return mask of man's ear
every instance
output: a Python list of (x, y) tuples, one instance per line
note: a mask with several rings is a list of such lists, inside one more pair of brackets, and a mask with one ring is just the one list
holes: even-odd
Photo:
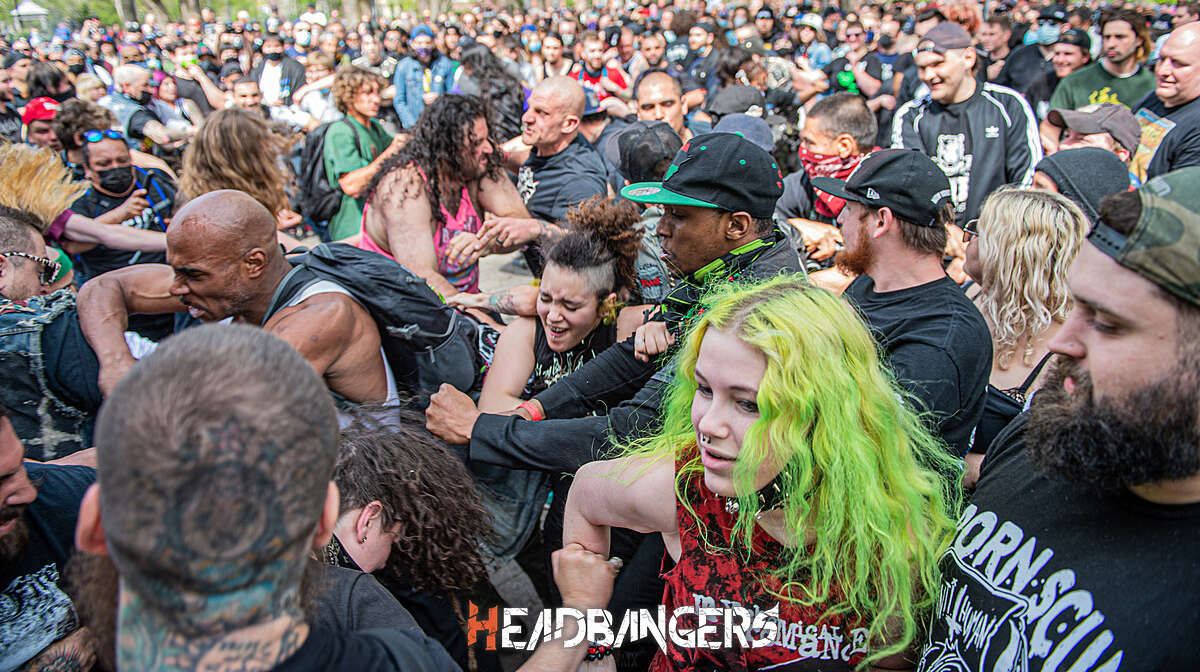
[(313, 539), (312, 548), (317, 549), (327, 545), (331, 539), (338, 516), (340, 505), (340, 494), (336, 483), (331, 480), (328, 485), (325, 502)]
[(104, 556), (109, 555), (102, 525), (99, 495), (99, 483), (93, 483), (86, 491), (80, 505), (75, 536), (75, 544), (80, 550), (93, 555)]
[(262, 248), (253, 248), (244, 255), (242, 259), (242, 263), (248, 278), (258, 278), (264, 273), (268, 265), (267, 254)]
[(564, 134), (568, 134), (577, 130), (581, 119), (579, 116), (573, 114), (569, 114), (564, 117), (561, 127), (561, 132)]
[(857, 141), (853, 137), (847, 133), (838, 134), (834, 141), (837, 155), (844, 159), (856, 154), (858, 147)]
[(754, 233), (754, 220), (748, 212), (736, 212), (731, 214), (730, 219), (725, 229), (725, 235), (728, 240), (738, 240)]
[(355, 528), (355, 534), (360, 539), (366, 536), (367, 531), (372, 524), (379, 526), (382, 512), (382, 504), (378, 501), (372, 501), (362, 508), (357, 517)]
[(879, 238), (894, 230), (899, 236), (899, 221), (888, 206), (877, 210), (878, 218), (870, 224), (869, 232), (872, 238)]

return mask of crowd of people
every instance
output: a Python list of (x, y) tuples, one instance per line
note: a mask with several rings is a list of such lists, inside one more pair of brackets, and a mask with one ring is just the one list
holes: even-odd
[[(0, 35), (0, 672), (12, 670), (972, 670), (1190, 670), (1181, 643), (1200, 627), (1192, 601), (1200, 500), (1200, 5), (1102, 0), (1063, 5), (1030, 0), (642, 2), (346, 16), (310, 4), (298, 15), (213, 12), (105, 26), (95, 19)], [(529, 652), (495, 651), (471, 625), (489, 606), (540, 609), (740, 608), (755, 615), (755, 630), (716, 649), (667, 642), (576, 642), (573, 623)], [(495, 254), (526, 282), (501, 287), (480, 262)], [(679, 628), (713, 626), (692, 613)]]

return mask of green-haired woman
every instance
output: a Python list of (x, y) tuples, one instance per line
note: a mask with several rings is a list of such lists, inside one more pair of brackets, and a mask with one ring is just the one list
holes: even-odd
[[(878, 357), (875, 343), (853, 310), (833, 294), (804, 285), (799, 278), (782, 277), (756, 286), (728, 288), (712, 296), (678, 356), (677, 376), (668, 395), (660, 433), (629, 446), (624, 458), (587, 464), (578, 472), (567, 503), (563, 541), (606, 556), (610, 526), (660, 532), (675, 566), (664, 575), (667, 614), (681, 607), (716, 607), (748, 619), (747, 647), (734, 637), (731, 645), (714, 648), (669, 646), (655, 660), (651, 670), (905, 669), (940, 584), (938, 562), (952, 535), (960, 466), (906, 405)], [(710, 622), (715, 628), (705, 641), (721, 641), (726, 624)], [(681, 626), (695, 628), (696, 617), (687, 617)]]

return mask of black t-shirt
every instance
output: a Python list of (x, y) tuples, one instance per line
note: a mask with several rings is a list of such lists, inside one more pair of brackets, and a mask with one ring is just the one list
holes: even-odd
[(783, 193), (776, 203), (775, 213), (785, 219), (798, 218), (813, 219), (815, 214), (814, 209), (814, 193), (809, 176), (803, 169), (786, 176), (783, 180)]
[(201, 85), (197, 82), (191, 79), (186, 79), (176, 76), (175, 80), (179, 97), (193, 101), (199, 108), (202, 114), (207, 115), (215, 109), (209, 102)]
[[(859, 88), (853, 77), (854, 66), (852, 66), (847, 58), (843, 56), (832, 61), (823, 69), (830, 82), (830, 93), (850, 92), (866, 96)], [(865, 55), (860, 61), (865, 64), (866, 73), (873, 78), (884, 81), (883, 64), (876, 54), (872, 52)], [(841, 73), (851, 73), (847, 75), (838, 76)]]
[(20, 143), (22, 139), (21, 135), (23, 124), (21, 117), (16, 108), (12, 103), (6, 103), (0, 110), (0, 137), (6, 139), (11, 142)]
[(1025, 415), (1021, 415), (997, 437), (986, 459), (973, 497), (959, 519), (956, 536), (943, 558), (943, 581), (919, 670), (1130, 670), (1195, 670), (1193, 642), (1200, 629), (1200, 612), (1195, 605), (1195, 589), (1200, 573), (1200, 504), (1168, 506), (1150, 503), (1130, 493), (1101, 494), (1085, 486), (1044, 477), (1030, 460), (1025, 447)]
[[(563, 151), (547, 157), (532, 153), (517, 173), (516, 186), (531, 216), (549, 222), (555, 222), (564, 218), (568, 208), (596, 195), (606, 194), (608, 172), (600, 155), (582, 135), (578, 135)], [(540, 277), (542, 266), (541, 254), (537, 244), (528, 245), (524, 252), (524, 257), (532, 273)]]
[(55, 466), (26, 462), (25, 466), (29, 477), (38, 488), (38, 498), (29, 505), (24, 516), (29, 530), (29, 537), (25, 552), (13, 562), (0, 566), (0, 669), (16, 669), (48, 646), (76, 628), (77, 620), (72, 602), (64, 590), (61, 573), (74, 548), (74, 538), (79, 506), (85, 491), (95, 480), (95, 469), (79, 466)]
[[(122, 222), (121, 226), (162, 231), (166, 231), (166, 219), (170, 217), (175, 207), (176, 186), (165, 173), (156, 169), (145, 169), (134, 167), (135, 184), (133, 189), (145, 189), (150, 206), (138, 216)], [(107, 271), (137, 263), (165, 263), (165, 255), (161, 253), (133, 252), (113, 249), (102, 244), (80, 255), (80, 265), (75, 269), (84, 281)], [(73, 212), (92, 218), (97, 217), (119, 207), (129, 196), (109, 196), (91, 187), (70, 206)]]
[(535, 327), (534, 354), (535, 365), (521, 396), (526, 400), (540, 393), (556, 382), (574, 371), (616, 342), (616, 324), (600, 324), (572, 349), (564, 352), (555, 352), (549, 347), (541, 321), (537, 319)]
[[(415, 630), (393, 629), (378, 629), (346, 634), (335, 634), (318, 625), (314, 625), (305, 641), (292, 657), (273, 668), (274, 672), (323, 672), (327, 670), (352, 670), (356, 672), (393, 672), (456, 671), (460, 669), (437, 643)], [(389, 647), (384, 641), (385, 637), (392, 643)]]
[[(166, 220), (175, 210), (176, 186), (165, 173), (156, 169), (145, 169), (134, 167), (135, 181), (134, 190), (144, 187), (150, 206), (139, 215), (125, 221), (119, 225), (144, 229), (166, 231)], [(80, 283), (108, 271), (138, 263), (166, 263), (165, 254), (160, 252), (136, 252), (113, 249), (101, 244), (76, 257), (76, 275)], [(89, 217), (95, 218), (120, 206), (129, 196), (116, 197), (103, 194), (92, 186), (70, 207), (73, 212)], [(153, 340), (160, 340), (173, 332), (174, 317), (168, 315), (132, 315), (129, 319), (129, 329)]]
[(67, 310), (43, 329), (41, 342), (46, 381), (52, 392), (62, 400), (81, 410), (98, 412), (103, 399), (98, 386), (99, 364), (94, 352), (83, 336), (75, 310)]
[(127, 125), (127, 134), (130, 139), (139, 142), (146, 138), (144, 131), (146, 125), (152, 121), (162, 123), (161, 119), (149, 108), (144, 107), (134, 112)]
[(957, 455), (965, 455), (969, 448), (971, 434), (982, 415), (992, 360), (991, 336), (981, 313), (948, 276), (914, 287), (882, 293), (875, 292), (871, 276), (861, 275), (847, 289), (845, 294), (858, 309), (881, 347), (898, 383), (923, 407), (917, 410), (931, 412), (936, 423), (933, 428)]
[(1145, 178), (1149, 179), (1183, 167), (1200, 165), (1200, 97), (1175, 108), (1167, 108), (1155, 93), (1151, 92), (1138, 106), (1136, 115), (1142, 127), (1141, 142), (1133, 162), (1139, 171), (1146, 165)]
[(1042, 74), (1048, 72), (1053, 72), (1053, 63), (1044, 57), (1038, 45), (1031, 44), (1022, 46), (1011, 51), (994, 83), (1012, 88), (1022, 93), (1026, 92), (1031, 84)]
[(1035, 116), (1040, 120), (1044, 119), (1050, 110), (1050, 100), (1060, 80), (1055, 72), (1051, 70), (1040, 75), (1031, 83), (1025, 92), (1025, 97), (1033, 111)]

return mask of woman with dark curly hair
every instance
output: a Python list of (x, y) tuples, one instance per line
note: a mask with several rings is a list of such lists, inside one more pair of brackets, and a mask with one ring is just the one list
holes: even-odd
[(443, 296), (479, 291), (478, 257), (493, 251), (481, 245), (477, 235), (486, 211), (500, 217), (530, 217), (518, 192), (502, 168), (502, 158), (483, 103), (476, 97), (447, 94), (424, 109), (405, 147), (385, 161), (368, 187), (359, 247), (391, 257), (423, 278)]
[(425, 633), (439, 641), (461, 665), (466, 662), (466, 642), (453, 594), (467, 590), (486, 576), (480, 546), (490, 533), (490, 519), (463, 463), (424, 429), (424, 417), (419, 411), (364, 406), (351, 411), (351, 423), (342, 430), (338, 457), (332, 474), (340, 495), (340, 512), (330, 543), (318, 551), (318, 559), (327, 564), (374, 573), (414, 617)]

